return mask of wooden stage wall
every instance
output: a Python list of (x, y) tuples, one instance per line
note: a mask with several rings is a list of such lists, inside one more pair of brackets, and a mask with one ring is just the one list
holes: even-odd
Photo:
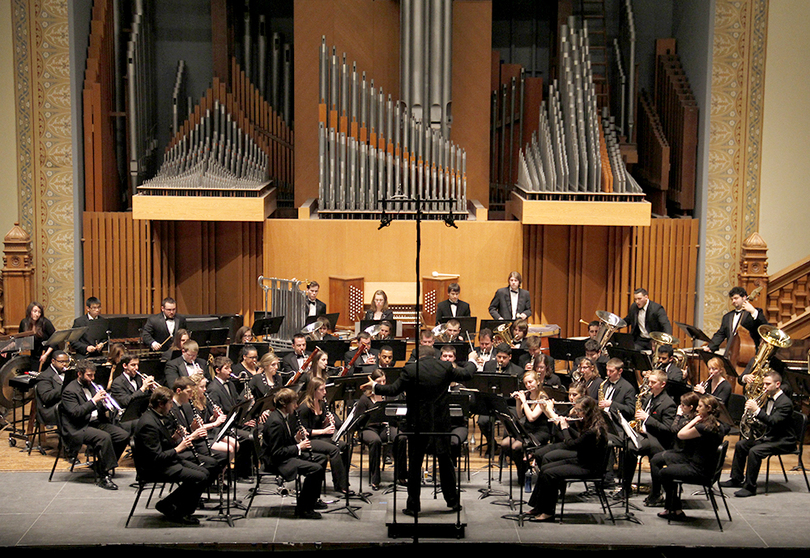
[[(250, 322), (253, 310), (263, 309), (263, 294), (257, 283), (258, 276), (317, 281), (321, 284), (320, 298), (330, 305), (329, 277), (364, 276), (366, 283), (401, 285), (415, 281), (416, 224), (399, 220), (380, 230), (376, 221), (287, 220), (271, 219), (261, 223), (166, 222), (133, 220), (130, 213), (85, 212), (84, 219), (84, 256), (85, 296), (94, 295), (101, 299), (105, 313), (157, 313), (161, 299), (169, 294), (177, 299), (181, 313), (243, 313)], [(433, 271), (459, 275), (462, 298), (470, 303), (474, 315), (484, 319), (494, 290), (506, 285), (509, 271), (520, 270), (533, 301), (533, 323), (559, 324), (563, 336), (585, 335), (586, 328), (578, 320), (594, 320), (596, 310), (607, 310), (625, 317), (636, 286), (647, 287), (651, 298), (665, 306), (671, 321), (694, 323), (698, 229), (698, 220), (657, 219), (648, 227), (525, 226), (516, 221), (459, 222), (457, 230), (438, 222), (422, 223), (421, 277), (429, 277)], [(390, 302), (411, 303), (416, 290), (405, 289), (407, 300)], [(684, 338), (684, 333), (675, 328), (675, 337)]]
[(177, 299), (179, 311), (186, 314), (244, 314), (247, 322), (251, 320), (253, 311), (263, 309), (263, 297), (256, 280), (262, 273), (262, 223), (133, 220), (130, 212), (85, 212), (83, 225), (84, 287), (83, 297), (96, 296), (101, 299), (104, 314), (146, 314), (159, 312), (161, 300), (168, 295)]

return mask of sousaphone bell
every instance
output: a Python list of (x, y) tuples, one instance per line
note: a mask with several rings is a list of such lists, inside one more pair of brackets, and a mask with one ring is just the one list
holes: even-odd
[(601, 323), (595, 339), (599, 345), (599, 352), (603, 351), (607, 345), (610, 338), (616, 330), (621, 329), (627, 326), (626, 321), (619, 317), (619, 316), (607, 311), (597, 311), (596, 315), (599, 319)]

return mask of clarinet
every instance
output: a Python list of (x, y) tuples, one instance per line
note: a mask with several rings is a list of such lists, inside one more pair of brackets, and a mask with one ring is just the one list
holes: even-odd
[[(300, 416), (298, 410), (294, 410), (293, 415), (297, 424), (297, 430), (303, 435), (302, 441), (308, 439), (308, 434), (300, 419)], [(311, 450), (301, 450), (302, 457), (307, 459), (311, 458)]]
[[(178, 420), (176, 416), (169, 411), (168, 416), (174, 428), (175, 434), (180, 433), (182, 440), (186, 440), (189, 436), (184, 427), (180, 425)], [(193, 440), (191, 440), (190, 446), (190, 450), (192, 453), (196, 462), (201, 465), (201, 462), (199, 456), (194, 445)]]

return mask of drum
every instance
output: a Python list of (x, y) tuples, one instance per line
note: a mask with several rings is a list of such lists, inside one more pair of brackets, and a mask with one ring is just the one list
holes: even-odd
[(26, 355), (17, 355), (6, 362), (0, 369), (0, 386), (3, 386), (0, 390), (0, 405), (10, 410), (18, 406), (22, 406), (35, 398), (33, 389), (26, 391), (22, 399), (15, 399), (14, 394), (14, 388), (9, 385), (9, 381), (15, 377), (29, 372), (30, 358)]

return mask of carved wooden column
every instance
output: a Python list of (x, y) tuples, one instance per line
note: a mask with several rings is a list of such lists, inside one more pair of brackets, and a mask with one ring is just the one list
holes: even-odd
[(765, 309), (770, 319), (778, 318), (778, 301), (772, 301), (768, 295), (769, 278), (767, 270), (767, 245), (764, 240), (758, 233), (754, 231), (742, 244), (740, 271), (738, 277), (738, 284), (744, 288), (749, 293), (759, 287), (763, 287), (754, 305)]
[(19, 226), (17, 222), (4, 238), (4, 265), (2, 279), (3, 294), (2, 303), (2, 324), (6, 334), (18, 333), (20, 320), (24, 318), (27, 306), (33, 299), (33, 259), (31, 249), (31, 237)]

